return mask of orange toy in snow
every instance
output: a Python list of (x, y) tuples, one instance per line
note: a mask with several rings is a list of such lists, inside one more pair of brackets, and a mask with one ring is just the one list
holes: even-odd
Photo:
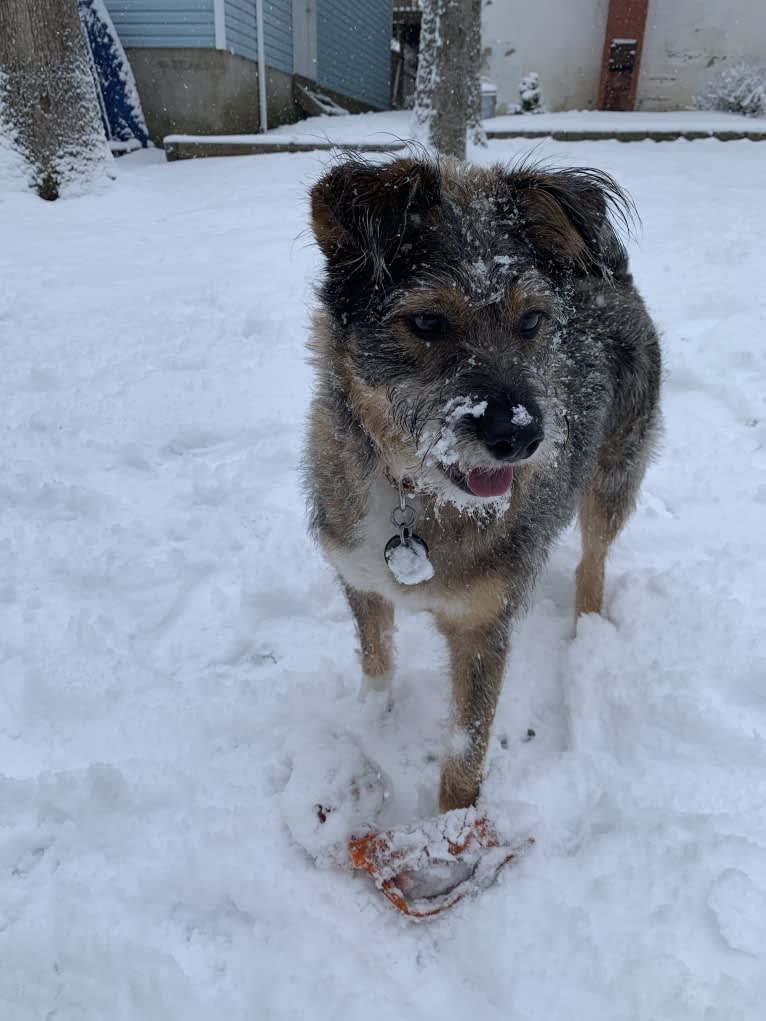
[(503, 866), (515, 859), (535, 841), (531, 838), (524, 844), (514, 847), (503, 841), (490, 821), (470, 808), (452, 811), (412, 826), (383, 832), (373, 831), (349, 841), (348, 850), (352, 866), (368, 872), (381, 892), (399, 910), (412, 919), (422, 920), (444, 912), (466, 896), (489, 885)]

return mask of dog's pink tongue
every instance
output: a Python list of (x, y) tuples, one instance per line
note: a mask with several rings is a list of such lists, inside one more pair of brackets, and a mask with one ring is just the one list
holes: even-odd
[(470, 469), (466, 475), (467, 486), (474, 495), (485, 498), (490, 498), (503, 495), (510, 489), (513, 479), (513, 466), (497, 470), (492, 470), (481, 468)]

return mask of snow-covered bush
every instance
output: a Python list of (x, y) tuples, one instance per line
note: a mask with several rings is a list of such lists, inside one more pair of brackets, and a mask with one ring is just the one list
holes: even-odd
[(766, 116), (766, 66), (756, 66), (738, 63), (723, 69), (694, 97), (694, 107), (701, 110), (717, 110), (753, 116)]

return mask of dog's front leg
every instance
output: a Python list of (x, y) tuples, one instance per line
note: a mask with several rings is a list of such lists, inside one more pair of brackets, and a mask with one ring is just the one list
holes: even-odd
[(358, 591), (344, 584), (345, 591), (356, 622), (361, 648), (361, 658), (363, 677), (359, 698), (364, 701), (369, 691), (387, 692), (390, 702), (393, 661), (392, 640), (394, 613), (393, 605), (377, 594)]
[(437, 622), (449, 645), (451, 663), (453, 748), (442, 766), (439, 803), (442, 812), (471, 805), (478, 798), (482, 777), (482, 770), (497, 702), (500, 693), (508, 646), (509, 626), (506, 617), (499, 615), (481, 624), (466, 625), (455, 619), (438, 615)]

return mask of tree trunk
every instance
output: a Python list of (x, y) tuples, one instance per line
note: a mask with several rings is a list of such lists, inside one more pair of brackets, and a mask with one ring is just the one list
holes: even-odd
[[(480, 57), (480, 0), (421, 0), (422, 11), (420, 51), (416, 91), (416, 119), (425, 130), (430, 143), (441, 152), (461, 159), (465, 158), (466, 130), (471, 100), (470, 80), (479, 74), (478, 61)], [(478, 14), (479, 21), (477, 32), (470, 31)]]
[(465, 159), (468, 104), (468, 85), (467, 80), (469, 41), (468, 34), (472, 0), (439, 0), (438, 39), (432, 101), (431, 142), (441, 152), (461, 159)]
[(469, 33), (468, 67), (466, 71), (468, 90), (468, 103), (467, 126), (469, 138), (476, 145), (487, 146), (487, 138), (483, 126), (481, 111), (481, 74), (483, 63), (483, 55), (481, 41), (481, 18), (482, 0), (472, 0)]
[(53, 200), (64, 190), (86, 186), (105, 176), (111, 159), (105, 137), (88, 55), (82, 34), (76, 0), (0, 0), (0, 102), (15, 137), (16, 146), (31, 168), (32, 183), (42, 198)]

